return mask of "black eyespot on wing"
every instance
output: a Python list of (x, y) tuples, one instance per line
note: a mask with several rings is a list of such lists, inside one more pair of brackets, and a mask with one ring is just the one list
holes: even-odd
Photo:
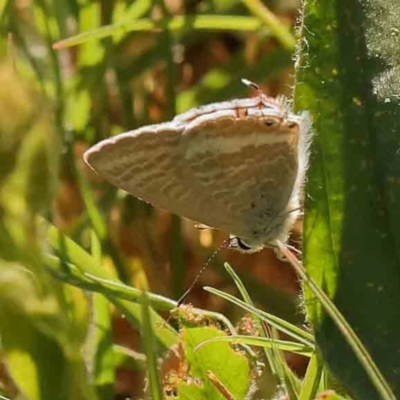
[(288, 124), (288, 128), (291, 129), (295, 128), (297, 126), (296, 122), (289, 122)]
[(275, 125), (276, 123), (276, 121), (272, 119), (269, 118), (264, 121), (264, 122), (266, 126), (271, 127)]

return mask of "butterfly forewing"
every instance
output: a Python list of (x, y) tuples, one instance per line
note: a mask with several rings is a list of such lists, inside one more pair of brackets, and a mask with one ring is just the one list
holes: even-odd
[[(190, 188), (184, 185), (183, 169), (180, 151), (180, 141), (184, 127), (171, 123), (165, 123), (141, 128), (103, 141), (94, 146), (85, 153), (85, 161), (102, 176), (114, 185), (126, 191), (134, 196), (161, 208), (180, 214), (185, 210), (186, 203), (192, 196)], [(190, 213), (199, 218), (199, 210), (195, 209), (195, 204), (193, 203), (193, 208)]]

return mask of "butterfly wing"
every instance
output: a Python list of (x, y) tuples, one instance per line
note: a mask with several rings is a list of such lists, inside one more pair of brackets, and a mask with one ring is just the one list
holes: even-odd
[(181, 156), (181, 140), (185, 125), (174, 122), (170, 122), (145, 127), (107, 139), (95, 145), (85, 153), (84, 158), (87, 164), (113, 185), (126, 191), (136, 197), (150, 203), (155, 206), (203, 223), (202, 218), (206, 202), (201, 193), (187, 182), (185, 159)]
[(187, 127), (183, 135), (183, 143), (185, 143), (185, 157), (188, 167), (193, 175), (192, 181), (203, 187), (203, 191), (210, 197), (207, 215), (207, 224), (245, 239), (249, 242), (266, 242), (278, 238), (281, 232), (286, 230), (286, 222), (290, 213), (296, 206), (291, 200), (295, 198), (294, 187), (298, 169), (298, 144), (299, 124), (290, 122), (282, 113), (275, 114), (269, 109), (262, 110), (256, 109), (252, 114), (248, 108), (245, 117), (240, 117), (235, 110), (225, 110), (211, 116), (206, 115), (195, 120)]
[(144, 127), (100, 142), (85, 153), (85, 160), (96, 171), (114, 185), (147, 202), (164, 209), (248, 240), (262, 243), (277, 238), (280, 230), (286, 229), (284, 225), (292, 208), (296, 206), (298, 168), (299, 118), (291, 114), (292, 122), (282, 101), (268, 98), (263, 95), (259, 98), (234, 100), (230, 102), (218, 103), (191, 110), (178, 116), (171, 122)]

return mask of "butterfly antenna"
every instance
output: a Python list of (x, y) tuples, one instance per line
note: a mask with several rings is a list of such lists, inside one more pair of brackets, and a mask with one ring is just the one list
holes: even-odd
[(259, 85), (247, 79), (243, 78), (242, 77), (241, 81), (244, 85), (253, 89), (260, 95), (264, 93), (263, 92)]
[(178, 307), (183, 303), (187, 296), (193, 289), (208, 266), (213, 260), (223, 247), (224, 248), (225, 248), (227, 243), (228, 243), (228, 239), (226, 239), (209, 257), (194, 279), (192, 283), (189, 287), (179, 299), (178, 299), (176, 307)]
[(255, 83), (247, 79), (243, 78), (242, 77), (241, 81), (244, 85), (252, 88), (258, 91), (260, 90), (260, 86)]

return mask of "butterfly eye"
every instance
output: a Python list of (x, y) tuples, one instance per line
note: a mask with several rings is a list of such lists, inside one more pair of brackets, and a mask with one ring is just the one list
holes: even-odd
[(273, 119), (268, 118), (268, 120), (267, 118), (264, 122), (266, 126), (271, 127), (275, 125), (276, 125), (276, 121)]
[(229, 240), (229, 243), (228, 247), (231, 248), (238, 250), (242, 252), (251, 251), (252, 248), (243, 242), (242, 239), (239, 238), (234, 236), (231, 236)]

